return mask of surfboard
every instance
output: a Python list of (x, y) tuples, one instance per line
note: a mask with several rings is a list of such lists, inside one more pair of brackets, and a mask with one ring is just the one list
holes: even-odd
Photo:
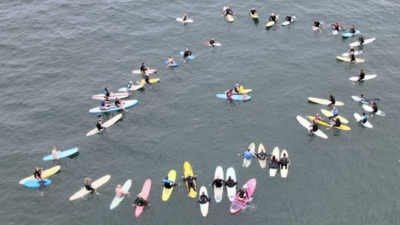
[[(201, 212), (204, 218), (205, 217), (206, 217), (208, 213), (209, 207), (209, 202), (203, 204), (199, 203)], [(200, 196), (202, 195), (203, 191), (205, 195), (209, 197), (208, 194), (207, 190), (205, 186), (202, 186), (200, 189), (199, 199), (200, 201)]]
[(362, 100), (360, 100), (362, 99), (357, 96), (351, 96), (351, 98), (355, 101), (360, 102), (364, 104), (373, 104), (367, 100), (368, 101)]
[[(123, 199), (124, 199), (125, 195), (124, 195), (120, 197), (119, 196), (115, 196), (110, 206), (110, 210), (111, 210), (118, 206)], [(129, 178), (124, 184), (121, 189), (125, 192), (129, 192), (129, 190), (132, 184), (132, 182)]]
[(373, 128), (372, 124), (367, 120), (367, 122), (365, 123), (359, 122), (362, 118), (362, 116), (356, 113), (354, 113), (354, 116), (357, 122), (358, 122), (364, 126), (368, 128)]
[(294, 16), (292, 16), (291, 22), (287, 21), (285, 21), (282, 23), (282, 27), (283, 26), (289, 25), (297, 20), (294, 20), (297, 18)]
[[(274, 155), (276, 159), (278, 162), (279, 160), (279, 148), (277, 147), (275, 147), (272, 153), (271, 160)], [(269, 173), (270, 177), (275, 177), (275, 176), (277, 172), (277, 168), (269, 168)]]
[[(104, 128), (105, 127), (107, 128), (109, 127), (116, 123), (116, 122), (122, 118), (123, 114), (119, 114), (115, 116), (106, 122), (102, 124)], [(97, 127), (87, 133), (86, 136), (89, 136), (99, 133), (105, 129), (98, 130)]]
[[(354, 55), (357, 55), (362, 54), (362, 51), (354, 51)], [(342, 55), (343, 57), (347, 57), (351, 54), (348, 52), (344, 53)]]
[[(375, 75), (365, 75), (364, 79), (360, 81), (369, 80), (374, 78), (378, 75), (373, 74)], [(354, 77), (350, 77), (349, 80), (354, 81), (358, 81), (359, 77), (360, 76), (352, 76)]]
[[(223, 194), (223, 186), (219, 188), (218, 189), (215, 185), (214, 187), (214, 197), (217, 203), (220, 202), (221, 202)], [(223, 170), (221, 166), (218, 166), (216, 169), (214, 179), (218, 179), (217, 178), (224, 180), (224, 175)], [(201, 194), (201, 191), (200, 192)]]
[[(172, 187), (168, 189), (168, 188), (163, 187), (162, 198), (163, 201), (167, 201), (171, 195), (173, 191), (174, 187), (173, 185)], [(177, 175), (175, 170), (171, 170), (168, 174), (168, 179), (174, 182), (176, 182), (176, 175)]]
[[(149, 79), (149, 82), (152, 83), (159, 82), (160, 80), (160, 78), (152, 78), (154, 79)], [(142, 84), (146, 84), (145, 79), (143, 79), (139, 81), (136, 83)]]
[[(132, 87), (127, 91), (133, 91), (143, 88), (144, 84), (138, 84), (136, 85), (132, 85)], [(127, 88), (125, 87), (121, 88), (117, 91), (122, 91), (126, 92), (127, 90)]]
[[(331, 28), (334, 29), (335, 29), (335, 28), (334, 24), (330, 24)], [(345, 30), (345, 28), (339, 27), (340, 32), (341, 31)]]
[[(24, 186), (31, 188), (35, 188), (40, 187), (40, 179), (36, 180), (36, 179), (32, 180), (27, 180), (24, 184)], [(43, 179), (43, 185), (46, 186), (50, 184), (51, 184), (51, 180)]]
[[(299, 123), (308, 130), (311, 124), (304, 118), (300, 116), (297, 116), (296, 118)], [(312, 132), (316, 135), (322, 138), (327, 139), (328, 139), (328, 136), (319, 129), (315, 132)]]
[[(333, 115), (334, 114), (330, 111), (323, 109), (321, 109), (321, 111), (324, 115), (328, 117), (332, 117)], [(338, 115), (338, 117), (342, 123), (347, 124), (348, 124), (349, 121), (340, 115)]]
[[(56, 173), (60, 170), (61, 167), (59, 165), (54, 167), (53, 167), (43, 171), (41, 174), (41, 177), (44, 178), (48, 177)], [(35, 180), (34, 175), (32, 175), (30, 176), (25, 178), (20, 181), (19, 180), (19, 184), (23, 184), (22, 185), (27, 181), (30, 180)]]
[[(282, 178), (286, 178), (287, 177), (290, 163), (290, 159), (289, 162), (287, 165), (287, 170), (284, 166), (280, 171), (281, 175)], [(283, 158), (283, 154), (285, 153), (288, 159), (289, 157), (289, 156), (286, 150), (284, 149), (281, 153), (280, 159), (281, 157), (281, 159)]]
[(342, 36), (345, 37), (351, 37), (355, 35), (357, 35), (361, 33), (359, 30), (356, 30), (355, 34), (351, 33), (343, 33)]
[[(226, 186), (227, 188), (227, 194), (230, 201), (233, 201), (235, 197), (236, 191), (236, 187), (237, 185), (233, 186), (235, 187), (230, 187)], [(229, 176), (230, 176), (232, 180), (235, 180), (233, 181), (237, 182), (236, 177), (235, 171), (233, 167), (229, 167), (226, 173), (226, 180), (228, 180)]]
[[(111, 93), (109, 99), (114, 99), (118, 98), (122, 99), (123, 98), (127, 98), (129, 95), (129, 93), (113, 93), (112, 95)], [(93, 99), (97, 99), (99, 100), (103, 99), (105, 95), (103, 94), (99, 94), (97, 95), (93, 95), (92, 97)]]
[[(327, 99), (323, 99), (314, 97), (309, 97), (308, 99), (309, 101), (323, 105), (327, 105), (331, 104), (331, 101)], [(344, 103), (339, 101), (335, 101), (335, 106), (343, 106), (344, 104)]]
[[(258, 159), (259, 161), (259, 165), (260, 163), (261, 168), (265, 168), (266, 166), (266, 159), (262, 160)], [(263, 151), (265, 153), (266, 153), (265, 149), (262, 143), (261, 142), (258, 149), (258, 153), (261, 153)]]
[[(178, 65), (179, 64), (175, 63), (170, 66), (172, 67), (177, 67)], [(166, 60), (165, 63), (166, 64), (168, 65), (168, 60)]]
[[(100, 113), (112, 112), (114, 111), (123, 110), (120, 108), (115, 106), (115, 104), (110, 104), (110, 105), (109, 109), (105, 110), (101, 109), (100, 107), (96, 107), (89, 110), (89, 113), (93, 114)], [(131, 107), (137, 104), (138, 104), (138, 100), (128, 100), (124, 102), (124, 108), (126, 109)]]
[(247, 197), (241, 200), (240, 198), (239, 200), (239, 193), (236, 194), (234, 199), (230, 207), (230, 213), (233, 214), (234, 214), (240, 211), (246, 204), (253, 194), (255, 190), (257, 182), (255, 178), (253, 178), (248, 181), (247, 181), (243, 187), (246, 188), (247, 192)]
[[(222, 44), (218, 42), (216, 42), (215, 41), (214, 46), (221, 46)], [(205, 43), (206, 46), (210, 46), (210, 43), (208, 42)]]
[[(245, 158), (244, 157), (242, 166), (248, 168), (251, 163), (252, 160), (249, 160)], [(254, 156), (255, 152), (255, 144), (253, 143), (251, 143), (248, 148), (250, 148), (250, 150), (253, 154)]]
[(176, 18), (176, 21), (186, 23), (191, 23), (194, 21), (192, 19), (188, 19), (188, 17), (184, 22), (182, 18)]
[[(341, 126), (339, 127), (334, 127), (334, 128), (342, 130), (351, 130), (351, 128), (345, 125), (341, 124)], [(331, 125), (323, 121), (319, 120), (318, 119), (318, 123), (322, 125), (330, 127)], [(307, 117), (311, 120), (315, 119), (315, 117), (311, 116)]]
[[(243, 90), (238, 93), (234, 92), (232, 93), (236, 94), (247, 94), (253, 91), (251, 90), (253, 89), (241, 89)], [(227, 91), (224, 92), (227, 93)]]
[[(147, 201), (148, 201), (151, 189), (152, 183), (150, 179), (147, 179), (144, 184), (140, 193), (141, 193), (142, 197)], [(139, 217), (142, 213), (146, 205), (142, 206), (140, 206), (136, 205), (135, 213), (135, 217)]]
[[(110, 175), (106, 175), (91, 183), (91, 186), (95, 189), (96, 189), (108, 182), (111, 177)], [(87, 188), (82, 188), (81, 190), (77, 192), (68, 199), (71, 201), (72, 201), (82, 197), (92, 192), (85, 189)]]
[[(186, 58), (191, 60), (196, 58), (195, 57), (194, 55), (193, 55), (191, 55)], [(184, 51), (181, 51), (180, 54), (182, 57), (184, 55)]]
[[(62, 151), (60, 152), (55, 155), (59, 157), (60, 158), (64, 158), (72, 155), (76, 153), (77, 151), (78, 153), (78, 148), (73, 148), (68, 150)], [(55, 159), (52, 155), (52, 154), (49, 155), (44, 157), (43, 159), (44, 161), (55, 160)]]
[(317, 27), (313, 26), (313, 31), (319, 30), (320, 28), (321, 27)]
[[(153, 73), (157, 73), (157, 70), (155, 69), (148, 69), (147, 68), (146, 73), (150, 74)], [(138, 74), (142, 75), (142, 74), (141, 70), (133, 70), (132, 73), (134, 74)]]
[[(337, 56), (337, 59), (342, 61), (349, 62), (352, 60), (348, 57)], [(355, 58), (357, 59), (355, 59), (357, 63), (361, 63), (365, 62), (365, 59)]]
[[(274, 21), (269, 21), (266, 25), (267, 29), (268, 28), (272, 26), (277, 22)], [(279, 15), (276, 15), (276, 19), (278, 23), (279, 21)]]
[[(365, 45), (371, 43), (377, 39), (375, 38), (371, 38), (369, 39), (365, 39), (363, 45)], [(355, 47), (355, 46), (359, 46), (360, 44), (358, 41), (356, 42), (351, 43), (348, 45)]]
[[(361, 106), (365, 109), (363, 110), (366, 110), (368, 112), (373, 112), (373, 108), (371, 106), (367, 105), (366, 106), (365, 104)], [(385, 113), (378, 109), (379, 110), (375, 113), (374, 114), (374, 115), (385, 116)]]
[[(230, 97), (234, 100), (247, 101), (251, 99), (251, 96), (247, 95), (247, 97), (243, 97), (245, 96), (241, 94), (235, 94)], [(216, 97), (224, 99), (228, 99), (226, 94), (224, 93), (222, 94), (216, 94)]]
[[(194, 177), (194, 175), (191, 165), (186, 161), (183, 166), (184, 176), (185, 178), (189, 175)], [(192, 198), (195, 198), (197, 194), (197, 192), (192, 188), (189, 190), (188, 183), (189, 182), (185, 181), (186, 185), (186, 186), (189, 191), (189, 196)], [(193, 180), (193, 182), (196, 189), (196, 180)]]
[[(230, 22), (233, 22), (234, 21), (234, 17), (232, 15), (228, 14), (224, 16), (226, 17), (225, 18)], [(223, 12), (225, 12), (226, 8), (227, 7), (223, 7)]]

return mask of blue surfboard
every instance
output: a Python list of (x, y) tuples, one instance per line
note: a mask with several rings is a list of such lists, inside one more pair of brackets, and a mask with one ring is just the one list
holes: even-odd
[[(233, 100), (237, 100), (246, 101), (251, 99), (251, 96), (248, 95), (244, 100), (242, 97), (244, 95), (238, 94), (234, 94), (236, 95), (232, 95), (231, 97)], [(228, 99), (226, 94), (225, 93), (223, 94), (216, 94), (216, 97), (224, 99)]]
[(362, 99), (357, 96), (352, 96), (352, 99), (355, 101), (362, 102), (360, 103), (367, 104), (372, 104), (371, 102), (367, 102), (370, 100), (365, 101), (363, 100), (360, 100)]
[[(93, 108), (89, 110), (89, 113), (93, 114), (100, 113), (111, 112), (115, 111), (122, 110), (121, 108), (115, 106), (115, 104), (111, 104), (108, 110), (103, 110), (99, 107)], [(124, 108), (126, 109), (131, 107), (137, 104), (138, 104), (138, 100), (128, 100), (124, 102)]]
[[(343, 33), (342, 36), (345, 37), (352, 37), (353, 35), (352, 33)], [(355, 35), (357, 35), (361, 33), (358, 29), (354, 35)]]
[[(191, 55), (186, 58), (191, 60), (195, 58), (195, 56)], [(182, 51), (179, 53), (183, 56), (184, 55), (184, 51)]]
[[(72, 155), (76, 153), (77, 151), (78, 153), (78, 148), (71, 148), (73, 149), (66, 150), (61, 152), (55, 155), (61, 158), (64, 158)], [(51, 155), (47, 155), (49, 156), (46, 156), (42, 159), (45, 161), (51, 160), (55, 160), (55, 158)]]
[[(40, 186), (40, 180), (32, 179), (34, 180), (29, 180), (24, 183), (24, 186), (31, 188), (41, 187)], [(44, 186), (46, 186), (50, 184), (51, 184), (51, 180), (44, 179), (43, 182)]]
[[(175, 63), (170, 66), (174, 67), (179, 66), (177, 65), (179, 64)], [(168, 60), (166, 60), (165, 63), (166, 64), (168, 65)]]

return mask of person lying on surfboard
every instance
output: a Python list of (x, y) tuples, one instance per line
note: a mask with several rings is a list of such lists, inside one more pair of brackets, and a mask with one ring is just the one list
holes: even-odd
[(194, 177), (190, 176), (190, 175), (189, 173), (185, 179), (182, 175), (183, 180), (186, 181), (187, 181), (188, 187), (189, 192), (187, 193), (190, 193), (190, 190), (192, 187), (194, 191), (196, 191), (195, 186), (193, 180), (196, 180), (197, 179), (197, 175), (194, 175)]
[(90, 183), (91, 179), (89, 178), (85, 178), (84, 182), (86, 190), (93, 192), (91, 193), (95, 192), (95, 194), (99, 195), (99, 194), (96, 190), (96, 189), (92, 187)]
[(364, 43), (364, 39), (362, 35), (360, 35), (358, 39), (359, 45), (360, 46)]
[(240, 193), (239, 194), (238, 196), (239, 200), (243, 201), (245, 198), (248, 198), (246, 186), (242, 187), (236, 194)]
[(217, 177), (213, 182), (211, 185), (212, 186), (216, 185), (214, 186), (218, 188), (222, 187), (222, 186), (225, 182), (225, 181), (219, 178), (219, 176), (217, 176)]
[(349, 30), (350, 31), (348, 32), (353, 34), (353, 37), (356, 32), (355, 27), (354, 29), (354, 25), (350, 27), (352, 28)]
[(247, 151), (243, 152), (245, 153), (239, 154), (237, 155), (240, 156), (244, 156), (245, 159), (250, 160), (254, 158), (254, 156), (252, 152), (251, 153), (250, 148), (248, 148)]
[(169, 56), (168, 61), (168, 66), (172, 66), (172, 64), (176, 64), (172, 57), (173, 56)]
[(189, 50), (187, 47), (183, 55), (184, 59), (188, 58), (187, 57), (192, 55), (192, 52), (190, 51)]
[(226, 181), (225, 180), (225, 185), (229, 187), (235, 187), (233, 186), (237, 185), (237, 181), (236, 183), (231, 177), (230, 175)]
[(233, 12), (229, 7), (228, 5), (223, 13), (224, 16), (227, 16), (228, 14), (234, 16)]
[(340, 25), (336, 22), (334, 25), (333, 23), (334, 29), (335, 30), (339, 31), (339, 28), (342, 28), (344, 31), (345, 28), (344, 27)]
[(205, 196), (205, 192), (202, 192), (202, 193), (199, 200), (198, 201), (200, 204), (204, 204), (211, 201), (211, 200), (206, 194)]
[(364, 71), (362, 70), (360, 70), (359, 79), (356, 81), (362, 81), (364, 79), (365, 75)]
[(269, 163), (269, 168), (275, 168), (279, 167), (279, 162), (276, 158), (275, 155), (273, 155)]
[(143, 206), (148, 204), (148, 200), (147, 202), (142, 196), (140, 192), (137, 196), (137, 197), (132, 206), (138, 205), (139, 206)]
[(286, 155), (286, 153), (284, 153), (282, 158), (281, 158), (279, 162), (281, 166), (281, 168), (282, 170), (285, 165), (285, 169), (287, 169), (287, 165), (291, 162), (290, 161)]
[[(318, 122), (317, 124), (316, 119), (313, 119), (311, 122), (310, 126), (308, 130), (309, 135), (311, 132), (311, 131), (314, 132), (318, 131), (319, 127), (318, 129)], [(316, 115), (319, 116), (319, 114)]]
[(257, 13), (254, 7), (253, 7), (249, 13), (254, 16), (258, 14)]
[(168, 176), (166, 176), (165, 179), (162, 180), (162, 183), (165, 188), (169, 189), (173, 187), (174, 185), (175, 187), (175, 181), (174, 183), (171, 179), (170, 181)]
[(131, 193), (127, 192), (126, 192), (122, 190), (122, 186), (119, 184), (118, 183), (116, 190), (115, 188), (116, 194), (116, 196), (121, 197), (126, 196), (124, 195), (128, 195)]
[(260, 153), (256, 153), (255, 155), (258, 159), (263, 160), (264, 160), (268, 157), (273, 156), (271, 154), (267, 155), (264, 151), (265, 150), (261, 150), (261, 152)]
[(321, 28), (322, 26), (322, 25), (317, 19), (314, 23), (314, 27)]
[(54, 146), (52, 149), (52, 155), (57, 161), (60, 157), (59, 158), (56, 154), (60, 153), (60, 151), (57, 151), (56, 147)]
[(277, 22), (276, 19), (276, 15), (275, 17), (274, 13), (272, 13), (268, 21), (272, 21)]

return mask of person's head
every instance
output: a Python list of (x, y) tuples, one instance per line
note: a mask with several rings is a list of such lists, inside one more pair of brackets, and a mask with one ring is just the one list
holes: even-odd
[(364, 36), (361, 35), (358, 37), (362, 38)]
[(238, 87), (241, 85), (237, 84), (234, 86)]
[(273, 155), (272, 159), (275, 159), (275, 155)]
[(319, 22), (318, 19), (314, 22)]
[(288, 17), (290, 17), (290, 14), (287, 14)]
[(119, 185), (118, 183), (117, 188), (120, 189), (121, 187), (120, 183)]
[(312, 121), (314, 124), (316, 122), (314, 118)]
[(185, 16), (187, 16), (185, 12), (184, 15)]
[(186, 51), (189, 51), (188, 47), (187, 49), (186, 47)]
[(362, 115), (365, 116), (365, 112), (364, 111)]
[(371, 105), (376, 106), (376, 103), (375, 102)]
[(203, 190), (202, 195), (205, 195), (205, 192)]
[(37, 167), (36, 166), (35, 171), (38, 171), (39, 169), (39, 167)]
[(250, 151), (250, 148), (248, 148), (247, 151)]
[(228, 179), (231, 180), (231, 176), (230, 175)]
[(333, 107), (333, 110), (336, 110), (336, 107)]
[(335, 24), (338, 25), (337, 21)]
[(272, 13), (271, 16), (274, 16), (274, 13)]
[(253, 10), (255, 10), (254, 6), (252, 9)]
[(190, 172), (189, 174), (188, 172), (187, 177), (190, 177), (191, 178)]
[(133, 82), (132, 81), (128, 81), (130, 82), (128, 83), (133, 85)]
[(231, 91), (233, 91), (232, 87), (230, 90)]
[(169, 58), (172, 58), (170, 55)]
[(351, 28), (354, 28), (354, 25), (352, 25)]
[(286, 153), (284, 153), (283, 156), (286, 157)]
[(214, 41), (215, 39), (214, 38), (210, 39)]
[(360, 96), (362, 99), (363, 95), (363, 94), (361, 94)]
[(264, 150), (261, 150), (261, 153), (264, 153)]
[(229, 6), (227, 6), (226, 9), (229, 9)]
[(353, 46), (351, 46), (350, 49), (353, 49)]
[(56, 148), (57, 147), (53, 146), (52, 150), (56, 150)]
[(85, 178), (84, 183), (86, 184), (90, 184), (88, 183), (92, 180), (89, 178)]
[(140, 192), (137, 196), (138, 198), (142, 198), (143, 200), (142, 194)]
[(338, 117), (338, 115), (336, 115), (335, 118), (336, 120)]
[(117, 97), (116, 96), (115, 101), (118, 101), (120, 99)]
[(318, 112), (316, 115), (317, 117), (321, 115), (319, 114)]
[(108, 91), (108, 87), (104, 87), (106, 88), (104, 89)]
[(100, 118), (97, 120), (100, 122), (103, 120)]
[(142, 66), (145, 66), (145, 63), (143, 61)]
[(360, 70), (360, 73), (363, 73), (363, 70)]
[(169, 177), (167, 176), (165, 178), (167, 181)]
[(330, 95), (329, 93), (329, 97), (332, 97), (331, 93)]

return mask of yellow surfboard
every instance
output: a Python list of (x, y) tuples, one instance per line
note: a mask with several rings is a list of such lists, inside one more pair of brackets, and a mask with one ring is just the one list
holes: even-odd
[[(348, 57), (337, 56), (337, 59), (343, 61), (350, 62), (350, 58)], [(358, 63), (362, 63), (366, 61), (364, 59), (356, 58), (356, 62)]]
[[(152, 83), (159, 82), (160, 80), (160, 78), (155, 78), (153, 79), (149, 79), (149, 82)], [(146, 84), (145, 79), (142, 79), (142, 80), (137, 83)]]
[[(169, 198), (174, 188), (173, 186), (169, 189), (164, 187), (163, 190), (162, 195), (162, 199), (163, 201), (167, 201)], [(169, 180), (174, 181), (172, 182), (176, 182), (176, 172), (175, 170), (171, 170), (168, 175)]]
[[(274, 25), (276, 22), (274, 21), (269, 21), (266, 25), (266, 27), (270, 27)], [(276, 19), (278, 23), (279, 20), (279, 15), (276, 15)]]
[[(57, 166), (53, 167), (49, 169), (43, 171), (41, 175), (42, 178), (45, 178), (50, 176), (56, 173), (60, 170), (61, 167), (60, 166)], [(19, 183), (20, 184), (24, 184), (26, 181), (35, 179), (33, 174), (32, 176), (30, 176), (21, 180)]]
[[(108, 182), (111, 177), (110, 175), (107, 175), (97, 180), (92, 183), (91, 184), (92, 187), (97, 190), (97, 188), (101, 186), (107, 182)], [(82, 188), (81, 190), (77, 192), (72, 196), (68, 199), (71, 201), (75, 200), (84, 196), (87, 194), (89, 194), (91, 191), (86, 190), (86, 188)]]
[[(340, 127), (335, 127), (333, 128), (344, 130), (351, 130), (351, 128), (342, 124)], [(319, 120), (318, 123), (322, 125), (330, 127), (331, 125), (325, 122)], [(311, 120), (312, 120), (316, 117), (311, 116), (307, 117)]]
[[(241, 89), (239, 92), (239, 93), (234, 92), (234, 94), (246, 94), (252, 92), (252, 89)], [(227, 91), (224, 92), (227, 93)]]
[[(328, 117), (332, 117), (333, 115), (334, 114), (330, 111), (323, 109), (321, 109), (321, 111), (324, 115)], [(338, 116), (339, 118), (342, 123), (348, 124), (349, 121), (343, 117), (339, 115)]]
[[(187, 160), (184, 164), (183, 169), (184, 173), (184, 177), (187, 177), (189, 173), (190, 176), (194, 176), (194, 174), (191, 166)], [(191, 198), (195, 198), (197, 194), (197, 192), (191, 188), (189, 194), (189, 195)], [(185, 181), (187, 189), (189, 190), (188, 185), (189, 184)], [(193, 182), (196, 189), (196, 182), (194, 179)]]

